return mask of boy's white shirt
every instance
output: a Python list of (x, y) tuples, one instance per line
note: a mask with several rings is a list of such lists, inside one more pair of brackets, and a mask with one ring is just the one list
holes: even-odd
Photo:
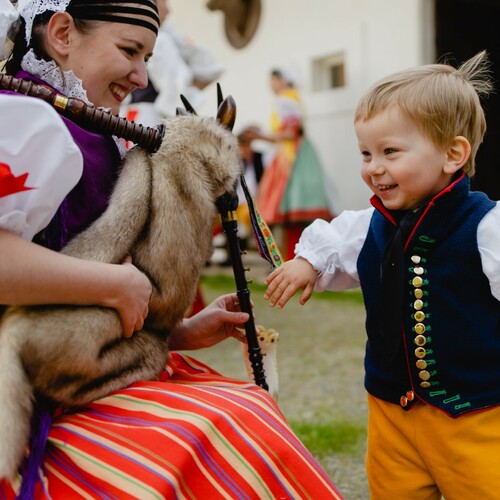
[(74, 142), (72, 136), (56, 111), (48, 104), (41, 100), (20, 96), (0, 94), (0, 163), (6, 164), (15, 178), (28, 173), (24, 185), (34, 189), (14, 193), (0, 197), (0, 228), (13, 233), (25, 239), (30, 240), (49, 223), (64, 199), (81, 177), (83, 169), (83, 158), (79, 148)]
[[(338, 291), (359, 287), (359, 278), (356, 265), (358, 257), (365, 240), (374, 208), (369, 208), (361, 211), (344, 211), (330, 222), (318, 219), (305, 229), (295, 250), (296, 256), (306, 259), (319, 272), (314, 290), (319, 291), (327, 290)], [(483, 271), (489, 280), (492, 294), (496, 299), (500, 301), (500, 201), (488, 212), (478, 226), (477, 238)]]

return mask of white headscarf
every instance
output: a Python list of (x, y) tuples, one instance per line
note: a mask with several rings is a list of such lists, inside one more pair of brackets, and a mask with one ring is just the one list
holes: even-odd
[(60, 12), (64, 12), (67, 8), (71, 0), (18, 0), (18, 10), (20, 15), (25, 21), (26, 26), (25, 33), (26, 43), (29, 44), (31, 36), (33, 21), (36, 16), (47, 11)]

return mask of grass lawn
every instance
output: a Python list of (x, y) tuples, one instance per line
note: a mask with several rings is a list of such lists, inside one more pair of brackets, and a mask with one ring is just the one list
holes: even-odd
[[(305, 306), (300, 306), (295, 296), (283, 310), (272, 309), (263, 298), (265, 286), (257, 283), (249, 285), (254, 306), (255, 322), (280, 333), (278, 349), (279, 369), (279, 394), (278, 403), (297, 434), (308, 448), (319, 460), (348, 500), (363, 500), (368, 498), (364, 468), (364, 461), (366, 430), (366, 398), (363, 386), (364, 326), (364, 308), (361, 294), (358, 290), (339, 293), (328, 292), (316, 293)], [(230, 340), (212, 348), (196, 352), (195, 356), (226, 375), (248, 379), (242, 356), (242, 349), (238, 342)], [(233, 276), (212, 274), (201, 278), (202, 290), (207, 303), (221, 294), (235, 291)]]

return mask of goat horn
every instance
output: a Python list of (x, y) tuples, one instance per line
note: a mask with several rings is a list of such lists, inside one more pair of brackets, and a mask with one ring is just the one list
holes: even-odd
[(223, 95), (220, 84), (217, 81), (217, 99), (218, 105), (217, 103), (218, 108), (219, 108), (223, 101)]
[(184, 95), (181, 94), (180, 96), (181, 100), (184, 105), (187, 112), (192, 114), (197, 115), (196, 111), (195, 110)]

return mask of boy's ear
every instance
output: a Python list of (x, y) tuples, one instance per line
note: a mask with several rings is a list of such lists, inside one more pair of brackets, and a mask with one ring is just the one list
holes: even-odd
[(68, 54), (70, 42), (70, 35), (73, 28), (74, 30), (74, 22), (72, 16), (65, 12), (57, 12), (52, 15), (49, 21), (47, 28), (47, 42), (49, 46), (53, 50), (60, 56), (64, 56)]
[(445, 173), (452, 174), (462, 168), (469, 159), (471, 152), (471, 146), (468, 140), (462, 136), (456, 136), (449, 145), (446, 150), (446, 163), (444, 167)]

